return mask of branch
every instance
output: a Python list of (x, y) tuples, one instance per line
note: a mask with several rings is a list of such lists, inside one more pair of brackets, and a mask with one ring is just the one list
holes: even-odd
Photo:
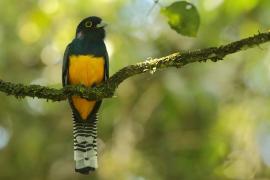
[(96, 87), (92, 88), (88, 88), (81, 85), (77, 86), (68, 86), (64, 88), (60, 89), (55, 89), (37, 85), (30, 85), (16, 84), (0, 80), (0, 90), (8, 95), (12, 95), (18, 98), (31, 97), (35, 97), (54, 101), (58, 101), (65, 100), (68, 96), (74, 95), (82, 97), (89, 100), (100, 100), (104, 98), (109, 98), (113, 96), (115, 91), (119, 85), (121, 83), (128, 78), (133, 76), (139, 74), (147, 72), (153, 72), (159, 69), (165, 68), (172, 67), (180, 68), (187, 64), (195, 62), (204, 62), (209, 59), (215, 62), (219, 60), (223, 60), (224, 57), (231, 54), (257, 46), (266, 42), (270, 41), (270, 31), (265, 33), (260, 33), (251, 37), (236, 41), (229, 44), (218, 47), (213, 47), (204, 49), (185, 52), (182, 53), (178, 52), (164, 57), (152, 59), (148, 59), (145, 61), (132, 65), (127, 66), (121, 69), (113, 75), (105, 82)]

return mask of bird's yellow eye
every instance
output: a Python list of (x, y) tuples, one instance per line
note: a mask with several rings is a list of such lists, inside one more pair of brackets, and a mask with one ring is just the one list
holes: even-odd
[(91, 21), (87, 21), (86, 23), (85, 21), (85, 27), (89, 28), (92, 27), (92, 22)]

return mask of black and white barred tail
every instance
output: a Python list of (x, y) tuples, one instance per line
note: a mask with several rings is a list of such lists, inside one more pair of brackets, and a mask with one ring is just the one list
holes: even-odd
[(95, 115), (95, 118), (90, 121), (86, 121), (84, 122), (80, 121), (76, 121), (74, 117), (73, 120), (73, 127), (74, 147), (74, 153), (75, 167), (75, 171), (84, 174), (89, 174), (89, 172), (94, 170), (98, 168), (97, 155), (97, 118)]

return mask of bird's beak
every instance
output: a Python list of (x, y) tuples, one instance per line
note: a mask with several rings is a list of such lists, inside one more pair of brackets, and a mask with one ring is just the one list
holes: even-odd
[(102, 21), (102, 22), (96, 25), (97, 28), (102, 28), (107, 26), (107, 23), (106, 23)]

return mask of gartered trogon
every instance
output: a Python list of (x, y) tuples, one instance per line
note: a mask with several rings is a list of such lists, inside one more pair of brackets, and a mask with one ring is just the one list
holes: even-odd
[[(76, 35), (72, 42), (66, 48), (63, 61), (62, 76), (62, 82), (63, 86), (70, 85), (83, 85), (89, 87), (93, 87), (108, 79), (109, 73), (109, 64), (108, 55), (104, 41), (105, 36), (105, 32), (104, 28), (106, 24), (102, 22), (101, 18), (95, 16), (91, 16), (82, 20), (77, 27)], [(74, 149), (75, 171), (83, 174), (87, 174), (98, 167), (97, 160), (97, 113), (101, 104), (101, 101), (90, 101), (76, 96), (67, 97), (73, 114), (73, 125)]]

